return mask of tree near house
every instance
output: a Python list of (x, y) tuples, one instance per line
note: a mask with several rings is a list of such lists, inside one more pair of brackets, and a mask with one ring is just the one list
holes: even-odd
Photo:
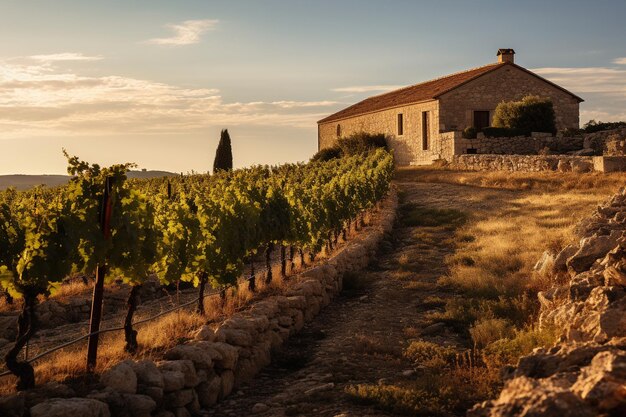
[(548, 98), (530, 95), (523, 98), (519, 101), (502, 102), (496, 107), (493, 119), (493, 126), (497, 128), (501, 128), (510, 129), (528, 135), (532, 132), (543, 132), (556, 133), (556, 127), (555, 114), (552, 101)]
[(233, 167), (233, 162), (231, 144), (231, 140), (227, 129), (222, 129), (220, 139), (217, 149), (213, 166), (213, 174), (221, 170), (226, 171), (231, 171)]

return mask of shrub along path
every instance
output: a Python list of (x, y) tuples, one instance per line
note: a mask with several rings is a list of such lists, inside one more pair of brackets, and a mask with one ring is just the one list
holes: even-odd
[[(458, 229), (472, 212), (472, 218), (501, 215), (501, 210), (490, 210), (495, 206), (508, 208), (519, 195), (516, 191), (472, 187), (439, 183), (431, 184), (401, 180), (397, 183), (403, 200), (392, 236), (382, 243), (378, 259), (365, 271), (345, 278), (344, 292), (298, 335), (292, 337), (282, 351), (274, 355), (274, 362), (249, 384), (242, 387), (206, 414), (214, 416), (242, 416), (251, 414), (265, 416), (378, 416), (439, 412), (464, 415), (463, 407), (472, 406), (474, 399), (460, 392), (464, 387), (443, 387), (435, 369), (445, 367), (450, 351), (446, 346), (464, 350), (468, 345), (466, 334), (456, 332), (447, 322), (435, 319), (444, 314), (446, 302), (461, 295), (454, 287), (437, 285), (438, 278), (448, 273), (446, 258), (455, 252)], [(433, 354), (427, 352), (431, 345), (418, 343), (412, 355), (422, 359), (416, 363), (404, 353), (413, 340), (431, 342), (442, 347)], [(461, 375), (454, 375), (461, 386), (469, 381)]]

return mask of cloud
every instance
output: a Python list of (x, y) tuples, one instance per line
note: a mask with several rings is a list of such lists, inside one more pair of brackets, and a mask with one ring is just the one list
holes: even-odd
[(104, 59), (102, 56), (87, 56), (81, 53), (65, 52), (67, 53), (61, 53), (41, 55), (34, 55), (27, 57), (33, 60), (41, 62), (49, 62), (72, 61), (96, 61)]
[(353, 86), (343, 87), (331, 89), (331, 91), (337, 92), (352, 93), (380, 92), (385, 92), (401, 88), (404, 86), (396, 85), (366, 85), (362, 86)]
[(581, 104), (580, 113), (580, 122), (584, 123), (591, 119), (605, 121), (611, 121), (626, 120), (626, 69), (603, 67), (583, 67), (579, 68), (539, 68), (531, 70), (538, 74), (580, 96), (586, 101)]
[(188, 20), (178, 24), (168, 24), (164, 26), (173, 32), (173, 36), (166, 38), (153, 38), (145, 42), (147, 43), (161, 45), (177, 46), (195, 44), (200, 42), (201, 35), (207, 31), (215, 29), (215, 28), (220, 21), (211, 19), (205, 19), (201, 20)]
[(316, 121), (329, 113), (337, 103), (333, 101), (277, 101), (225, 102), (217, 88), (185, 88), (165, 83), (116, 75), (88, 76), (56, 66), (48, 61), (34, 65), (9, 59), (0, 62), (0, 138), (39, 137), (114, 134), (153, 134), (186, 133), (205, 130), (209, 127), (238, 126), (242, 125), (278, 127), (314, 128)]
[(582, 67), (580, 68), (540, 68), (532, 69), (532, 71), (560, 85), (576, 94), (583, 93), (601, 93), (621, 95), (626, 95), (626, 69), (619, 69), (603, 67)]
[(614, 65), (615, 64), (622, 65), (626, 65), (626, 57), (621, 57), (613, 60)]
[(620, 109), (613, 109), (613, 111), (593, 110), (581, 110), (580, 114), (580, 118), (581, 124), (583, 124), (590, 120), (601, 121), (605, 122), (620, 121), (626, 121), (626, 108), (622, 108)]
[(319, 107), (323, 107), (332, 106), (338, 104), (336, 101), (312, 101), (308, 102), (288, 101), (277, 101), (269, 103), (275, 106), (286, 109), (295, 108)]

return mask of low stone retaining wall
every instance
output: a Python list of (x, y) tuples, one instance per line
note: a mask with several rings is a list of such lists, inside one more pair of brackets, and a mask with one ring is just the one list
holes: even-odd
[(547, 148), (556, 153), (566, 153), (583, 149), (584, 143), (583, 137), (553, 137), (549, 134), (535, 134), (530, 137), (525, 136), (509, 137), (482, 137), (474, 139), (467, 139), (460, 137), (455, 140), (455, 146), (463, 153), (467, 152), (467, 149), (474, 149), (477, 154), (506, 154), (529, 155), (536, 155), (542, 150)]
[(236, 386), (251, 379), (259, 370), (270, 363), (272, 351), (280, 346), (293, 334), (297, 332), (341, 291), (344, 273), (364, 269), (375, 254), (379, 243), (392, 228), (397, 206), (397, 195), (393, 190), (383, 203), (374, 223), (349, 242), (326, 262), (292, 278), (294, 282), (283, 295), (271, 296), (255, 303), (246, 311), (235, 314), (214, 329), (207, 325), (198, 330), (194, 340), (166, 351), (161, 362), (127, 360), (114, 366), (101, 375), (98, 389), (80, 395), (67, 385), (51, 383), (32, 391), (0, 398), (0, 415), (10, 417), (63, 417), (70, 416), (93, 417), (184, 417), (195, 415), (229, 395)]
[(533, 172), (546, 171), (575, 172), (588, 172), (593, 170), (594, 166), (592, 157), (578, 156), (552, 155), (504, 155), (481, 154), (477, 155), (454, 155), (448, 167), (453, 169), (475, 171), (492, 171)]
[(499, 398), (477, 405), (468, 413), (468, 417), (497, 417), (540, 416), (551, 417), (572, 416), (585, 417), (626, 415), (626, 189), (623, 189), (577, 227), (580, 241), (566, 247), (558, 253), (546, 252), (535, 267), (536, 273), (552, 278), (554, 287), (537, 295), (541, 304), (540, 326), (556, 329), (561, 335), (556, 345), (550, 348), (539, 348), (520, 360), (517, 366), (504, 373), (507, 380)]
[(616, 129), (601, 131), (584, 135), (584, 140), (583, 147), (587, 149), (593, 149), (597, 155), (603, 154), (608, 155), (615, 155), (609, 142), (614, 141), (618, 141), (626, 139), (626, 127)]

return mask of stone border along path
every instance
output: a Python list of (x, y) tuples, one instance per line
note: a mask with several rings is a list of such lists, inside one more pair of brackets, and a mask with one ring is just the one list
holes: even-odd
[[(443, 258), (455, 251), (454, 232), (447, 224), (436, 227), (405, 227), (400, 217), (392, 233), (382, 242), (379, 253), (367, 269), (352, 277), (360, 282), (361, 286), (346, 287), (340, 296), (300, 333), (290, 339), (275, 357), (271, 365), (263, 369), (253, 381), (236, 389), (232, 395), (210, 409), (207, 414), (216, 417), (263, 416), (368, 417), (397, 415), (353, 402), (344, 391), (346, 387), (355, 384), (375, 384), (379, 382), (400, 386), (415, 379), (421, 370), (401, 355), (410, 338), (418, 338), (444, 345), (459, 346), (463, 344), (458, 334), (441, 323), (433, 323), (426, 318), (430, 313), (443, 311), (445, 300), (458, 295), (436, 287), (436, 280), (447, 271)], [(461, 211), (484, 211), (490, 203), (514, 195), (506, 190), (487, 189), (440, 183), (397, 182), (406, 203), (416, 203), (427, 208), (454, 209)], [(403, 256), (409, 259), (404, 271), (399, 263)], [(427, 299), (433, 295), (444, 300), (436, 304)]]
[(341, 248), (327, 261), (291, 278), (294, 282), (285, 289), (284, 295), (270, 296), (252, 304), (249, 308), (230, 317), (215, 329), (208, 324), (198, 330), (194, 340), (175, 347), (164, 353), (165, 360), (155, 363), (148, 360), (126, 360), (112, 367), (101, 375), (98, 385), (86, 387), (72, 387), (56, 383), (34, 390), (0, 398), (0, 416), (56, 417), (77, 416), (85, 417), (134, 416), (183, 417), (206, 414), (211, 406), (231, 393), (234, 388), (252, 379), (262, 368), (270, 363), (271, 352), (279, 348), (289, 337), (303, 328), (305, 321), (310, 321), (341, 290), (345, 274), (363, 269), (375, 255), (379, 244), (392, 228), (397, 206), (397, 192), (392, 191), (372, 218), (371, 224)]

